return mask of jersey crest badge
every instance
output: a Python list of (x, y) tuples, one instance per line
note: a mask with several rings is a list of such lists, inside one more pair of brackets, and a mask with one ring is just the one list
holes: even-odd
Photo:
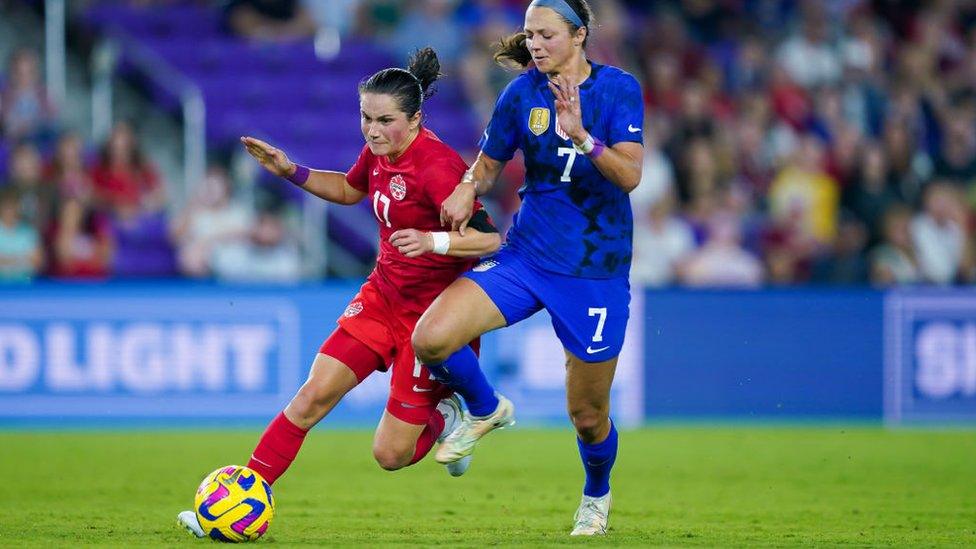
[(349, 318), (358, 315), (363, 309), (363, 304), (360, 302), (352, 302), (345, 310), (342, 316)]
[(398, 201), (404, 200), (406, 193), (406, 184), (404, 179), (401, 174), (396, 174), (391, 179), (389, 183), (389, 188), (391, 196)]
[(533, 135), (540, 136), (548, 130), (550, 123), (550, 111), (548, 108), (540, 107), (535, 107), (530, 110), (528, 126)]

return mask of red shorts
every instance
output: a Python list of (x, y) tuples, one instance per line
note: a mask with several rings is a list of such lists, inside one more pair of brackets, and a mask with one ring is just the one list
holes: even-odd
[[(338, 320), (339, 327), (320, 348), (320, 352), (333, 357), (350, 367), (360, 381), (376, 370), (385, 371), (392, 366), (391, 389), (387, 408), (395, 417), (413, 424), (424, 424), (440, 400), (453, 394), (450, 388), (434, 380), (427, 368), (417, 361), (413, 352), (411, 342), (412, 333), (420, 314), (392, 306), (373, 283), (366, 282)], [(345, 334), (351, 336), (366, 348), (356, 346)], [(471, 343), (478, 352), (478, 341)]]

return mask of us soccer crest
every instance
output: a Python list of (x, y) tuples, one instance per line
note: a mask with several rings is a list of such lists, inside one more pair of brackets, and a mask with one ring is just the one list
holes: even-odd
[(400, 174), (396, 174), (391, 179), (389, 183), (389, 188), (391, 196), (395, 199), (399, 201), (404, 199), (406, 194), (406, 186), (404, 178)]
[(547, 108), (541, 107), (531, 108), (528, 124), (530, 130), (534, 135), (539, 136), (546, 132), (548, 130), (550, 123), (550, 110)]

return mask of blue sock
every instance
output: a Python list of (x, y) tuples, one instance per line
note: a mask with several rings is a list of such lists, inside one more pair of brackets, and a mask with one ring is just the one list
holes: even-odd
[(478, 358), (470, 346), (465, 345), (440, 364), (425, 364), (437, 380), (452, 388), (463, 397), (471, 414), (477, 417), (487, 416), (493, 413), (498, 406), (499, 401), (492, 386), (488, 382), (480, 368)]
[(599, 443), (590, 445), (577, 438), (579, 451), (586, 475), (586, 480), (583, 493), (587, 496), (594, 497), (600, 497), (605, 495), (610, 491), (609, 478), (617, 454), (618, 442), (618, 434), (611, 419), (610, 432), (605, 440)]

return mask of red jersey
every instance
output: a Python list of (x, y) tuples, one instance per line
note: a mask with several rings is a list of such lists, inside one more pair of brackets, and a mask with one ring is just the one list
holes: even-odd
[[(422, 127), (419, 134), (398, 159), (392, 163), (386, 156), (375, 156), (366, 145), (346, 176), (348, 183), (354, 188), (366, 193), (380, 227), (380, 244), (376, 267), (367, 279), (375, 282), (392, 303), (421, 314), (438, 295), (460, 275), (476, 264), (476, 258), (459, 258), (429, 253), (413, 258), (404, 257), (388, 240), (396, 230), (411, 228), (423, 231), (443, 231), (440, 221), (440, 205), (453, 191), (468, 167), (459, 154), (443, 142), (430, 130)], [(482, 207), (477, 201), (474, 206), (475, 212)]]

